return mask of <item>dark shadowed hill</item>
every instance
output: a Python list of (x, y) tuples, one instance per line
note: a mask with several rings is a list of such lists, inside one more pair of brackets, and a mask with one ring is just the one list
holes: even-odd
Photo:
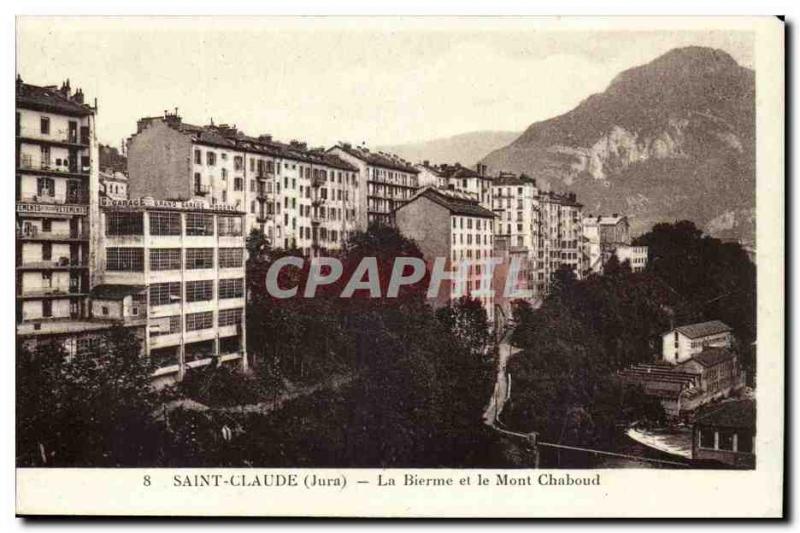
[(509, 143), (519, 136), (519, 132), (491, 131), (478, 131), (421, 142), (377, 147), (377, 149), (387, 152), (396, 154), (415, 163), (427, 160), (436, 163), (452, 163), (459, 162), (465, 166), (472, 166), (488, 153)]
[(482, 160), (490, 169), (526, 172), (555, 190), (570, 189), (578, 194), (588, 213), (625, 212), (633, 215), (634, 229), (640, 233), (656, 222), (688, 218), (717, 236), (754, 241), (755, 175), (755, 125), (754, 72), (737, 64), (733, 58), (723, 51), (701, 47), (689, 47), (672, 50), (645, 65), (629, 69), (618, 75), (603, 93), (591, 95), (570, 112), (532, 125), (509, 145), (492, 152)]

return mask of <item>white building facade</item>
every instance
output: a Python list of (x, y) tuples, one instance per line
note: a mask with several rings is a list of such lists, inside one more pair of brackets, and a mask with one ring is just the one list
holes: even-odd
[(101, 283), (96, 289), (98, 300), (103, 300), (104, 288), (130, 286), (131, 303), (142, 308), (135, 316), (145, 320), (144, 353), (157, 364), (156, 377), (163, 381), (180, 380), (188, 369), (213, 363), (233, 362), (247, 369), (245, 328), (245, 252), (244, 213), (232, 206), (191, 201), (183, 202), (145, 198), (119, 201), (105, 200), (102, 208), (100, 229), (103, 236), (103, 251), (100, 262)]
[(85, 104), (82, 90), (73, 92), (68, 81), (60, 86), (43, 87), (26, 84), (18, 77), (16, 83), (16, 317), (18, 337), (33, 337), (55, 335), (66, 336), (85, 330), (88, 313), (86, 298), (91, 286), (91, 268), (96, 247), (96, 235), (92, 230), (92, 221), (96, 218), (98, 193), (97, 144), (95, 133), (96, 106)]

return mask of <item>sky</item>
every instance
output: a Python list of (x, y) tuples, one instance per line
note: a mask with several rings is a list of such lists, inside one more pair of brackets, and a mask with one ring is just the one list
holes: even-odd
[(644, 30), (640, 31), (594, 30), (579, 27), (565, 28), (525, 20), (479, 19), (448, 21), (440, 19), (303, 18), (180, 18), (23, 17), (17, 19), (17, 71), (25, 82), (41, 85), (59, 84), (69, 77), (73, 88), (82, 87), (87, 98), (98, 100), (98, 136), (101, 142), (117, 146), (135, 131), (136, 119), (176, 109), (189, 124), (228, 123), (252, 135), (268, 133), (280, 141), (303, 140), (314, 146), (331, 145), (341, 141), (372, 146), (420, 141), (480, 130), (521, 131), (531, 123), (567, 112), (588, 96), (603, 90), (620, 71), (649, 62), (674, 47), (697, 45), (723, 49), (742, 65), (753, 68), (753, 34), (746, 31)]

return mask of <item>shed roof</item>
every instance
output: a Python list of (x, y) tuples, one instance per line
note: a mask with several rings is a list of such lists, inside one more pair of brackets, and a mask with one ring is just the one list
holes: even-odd
[(723, 322), (718, 320), (709, 321), (676, 327), (675, 330), (690, 338), (699, 338), (731, 331), (733, 329)]
[(417, 193), (410, 201), (399, 207), (398, 210), (422, 197), (426, 198), (449, 210), (453, 214), (468, 216), (495, 219), (495, 214), (479, 205), (479, 203), (471, 197), (463, 193), (438, 189), (432, 187), (428, 187)]
[(728, 401), (724, 402), (698, 415), (695, 422), (700, 425), (733, 428), (746, 428), (755, 429), (756, 406), (754, 400), (747, 399)]
[(731, 359), (735, 357), (736, 354), (727, 348), (721, 348), (709, 347), (698, 353), (691, 358), (705, 367), (711, 367)]
[(127, 296), (140, 293), (147, 288), (143, 285), (106, 284), (96, 285), (91, 291), (89, 295), (93, 298), (111, 300), (120, 300)]

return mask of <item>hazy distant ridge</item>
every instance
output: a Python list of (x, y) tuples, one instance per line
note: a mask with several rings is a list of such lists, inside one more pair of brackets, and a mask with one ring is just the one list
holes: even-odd
[(496, 131), (478, 131), (425, 141), (395, 145), (380, 146), (376, 149), (396, 154), (414, 163), (427, 160), (433, 163), (453, 163), (458, 162), (466, 166), (472, 166), (487, 154), (510, 143), (519, 136), (520, 132)]

